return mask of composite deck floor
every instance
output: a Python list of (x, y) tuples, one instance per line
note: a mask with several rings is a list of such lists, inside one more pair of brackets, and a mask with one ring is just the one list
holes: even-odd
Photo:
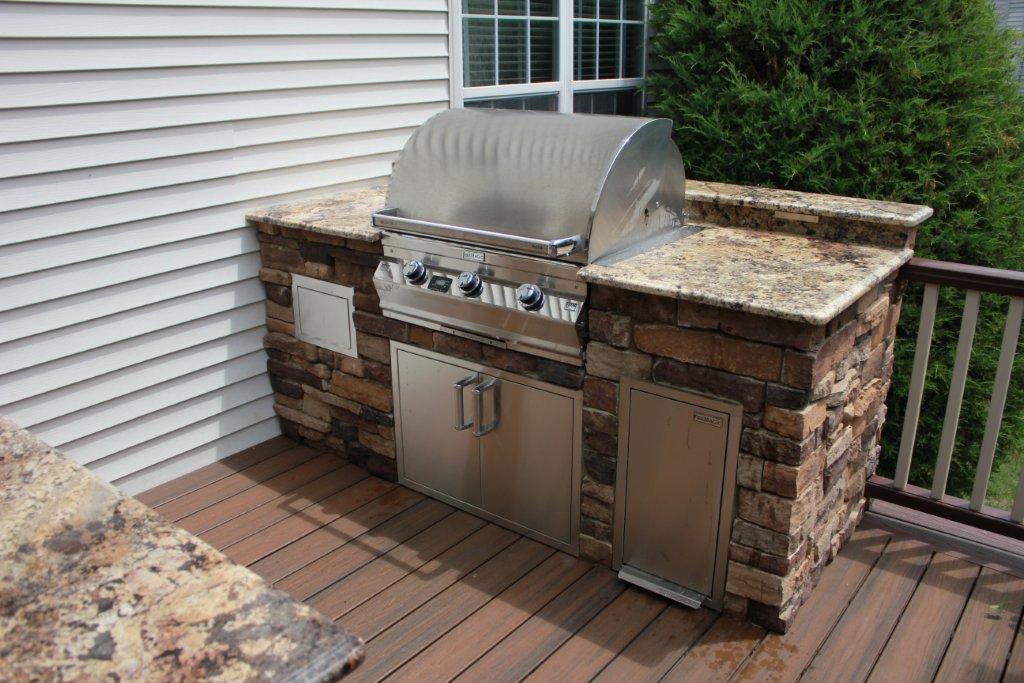
[(1024, 600), (1024, 572), (1013, 554), (976, 548), (936, 532), (916, 533), (913, 525), (872, 513), (824, 574), (788, 635), (780, 636), (707, 610), (691, 611), (620, 582), (612, 571), (585, 562), (280, 437), (144, 493), (138, 498), (287, 592), (333, 618), (367, 641), (367, 659), (353, 680), (603, 680), (805, 680), (950, 681), (1024, 680), (1024, 636), (1019, 627)]

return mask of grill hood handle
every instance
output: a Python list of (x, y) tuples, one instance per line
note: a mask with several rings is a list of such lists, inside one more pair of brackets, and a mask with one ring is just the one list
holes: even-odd
[(414, 219), (398, 216), (398, 208), (385, 208), (372, 214), (372, 224), (376, 227), (404, 233), (452, 239), (519, 251), (533, 255), (551, 258), (563, 257), (580, 251), (584, 247), (582, 235), (578, 235), (548, 240), (517, 236), (510, 234)]

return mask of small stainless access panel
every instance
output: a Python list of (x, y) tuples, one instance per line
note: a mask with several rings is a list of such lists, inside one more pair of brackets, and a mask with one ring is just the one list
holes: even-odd
[(628, 378), (620, 384), (620, 427), (616, 485), (613, 566), (620, 571), (621, 578), (692, 607), (705, 603), (719, 608), (723, 599), (729, 537), (734, 511), (735, 472), (742, 415), (741, 406)]

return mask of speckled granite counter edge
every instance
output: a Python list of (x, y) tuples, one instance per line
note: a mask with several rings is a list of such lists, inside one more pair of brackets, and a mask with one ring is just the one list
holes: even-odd
[(15, 680), (193, 679), (335, 681), (362, 662), (364, 642), (306, 605), (285, 594), (185, 530), (169, 522), (137, 500), (129, 497), (0, 415), (0, 590), (0, 669)]
[(828, 306), (813, 310), (776, 304), (766, 305), (741, 299), (710, 295), (698, 288), (690, 288), (684, 284), (670, 285), (653, 281), (646, 285), (625, 280), (602, 272), (602, 267), (598, 264), (587, 266), (579, 271), (579, 277), (585, 282), (699, 303), (716, 307), (813, 325), (825, 325), (913, 257), (911, 248), (894, 251), (892, 260), (866, 276), (842, 295), (831, 300)]
[(846, 219), (907, 228), (918, 226), (933, 215), (933, 208), (926, 206), (858, 198), (774, 189), (695, 180), (686, 180), (686, 201), (691, 202), (704, 202), (756, 208), (768, 210)]
[(331, 194), (320, 195), (307, 199), (264, 206), (251, 209), (246, 214), (246, 220), (251, 223), (262, 224), (366, 242), (378, 242), (381, 238), (381, 231), (372, 225), (371, 218), (373, 212), (384, 207), (387, 187), (378, 184), (373, 186), (348, 190)]

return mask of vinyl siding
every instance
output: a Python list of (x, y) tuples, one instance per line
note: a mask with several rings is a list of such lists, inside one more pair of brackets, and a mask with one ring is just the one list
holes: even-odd
[(143, 490), (278, 434), (263, 349), (264, 311), (257, 240), (243, 220), (248, 207), (368, 184), (388, 176), (391, 162), (415, 126), (448, 105), (447, 0), (71, 0), (0, 2), (0, 411), (129, 493)]
[[(1024, 0), (994, 0), (995, 6), (1001, 20), (1005, 25), (1019, 31), (1024, 31)], [(1018, 79), (1024, 84), (1024, 62), (1018, 67)]]

